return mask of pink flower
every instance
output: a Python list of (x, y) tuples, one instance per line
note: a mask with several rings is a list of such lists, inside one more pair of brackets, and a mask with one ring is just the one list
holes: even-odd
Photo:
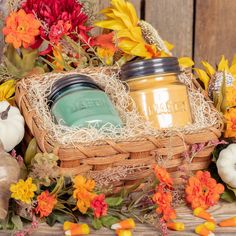
[(50, 30), (49, 35), (49, 37), (50, 41), (56, 44), (58, 44), (59, 41), (63, 35), (67, 35), (68, 34), (71, 27), (71, 24), (69, 22), (65, 22), (61, 20), (59, 20), (56, 25), (53, 25)]
[(94, 211), (94, 216), (97, 218), (101, 218), (99, 217), (103, 216), (107, 215), (108, 205), (105, 201), (105, 196), (104, 194), (100, 194), (95, 197), (94, 198), (91, 203), (91, 207)]

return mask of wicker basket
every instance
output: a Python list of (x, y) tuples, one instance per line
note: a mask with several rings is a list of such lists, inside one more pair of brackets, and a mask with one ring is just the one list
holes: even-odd
[[(24, 116), (28, 129), (37, 140), (38, 148), (43, 152), (52, 152), (59, 156), (61, 171), (62, 174), (85, 174), (90, 171), (98, 173), (107, 170), (112, 170), (121, 168), (127, 166), (133, 166), (138, 165), (140, 167), (124, 176), (113, 184), (117, 186), (131, 185), (150, 175), (152, 164), (156, 163), (159, 154), (164, 158), (168, 158), (165, 163), (168, 170), (177, 182), (181, 173), (178, 168), (186, 162), (183, 153), (191, 149), (191, 145), (212, 142), (217, 142), (221, 134), (222, 126), (222, 122), (219, 118), (218, 124), (214, 127), (211, 127), (197, 133), (185, 135), (178, 135), (168, 138), (145, 137), (140, 141), (134, 141), (118, 142), (107, 140), (106, 144), (85, 146), (79, 145), (69, 147), (67, 146), (59, 145), (47, 135), (47, 130), (44, 130), (40, 124), (41, 120), (35, 113), (31, 106), (27, 97), (27, 93), (24, 89), (21, 82), (18, 82), (16, 89), (16, 102)], [(214, 148), (213, 145), (197, 153), (189, 167), (193, 171), (199, 170), (207, 168), (211, 160), (211, 154)], [(199, 84), (193, 79), (195, 88), (199, 90)], [(216, 109), (212, 105), (212, 110)]]

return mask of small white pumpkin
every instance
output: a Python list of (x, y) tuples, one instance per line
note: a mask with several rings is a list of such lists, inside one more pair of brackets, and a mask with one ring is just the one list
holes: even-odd
[(20, 112), (18, 108), (15, 107), (10, 105), (7, 101), (3, 101), (1, 102), (0, 103), (0, 140), (2, 143), (5, 151), (8, 152), (10, 151), (17, 145), (21, 142), (24, 136), (24, 131), (25, 133), (24, 126), (24, 119)]
[(231, 187), (234, 188), (236, 188), (236, 144), (230, 144), (227, 148), (223, 149), (220, 153), (218, 159), (216, 163), (218, 171), (218, 173), (222, 180)]

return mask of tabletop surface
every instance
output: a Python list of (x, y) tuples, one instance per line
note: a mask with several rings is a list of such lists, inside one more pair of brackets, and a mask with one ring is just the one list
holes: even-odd
[[(181, 232), (172, 231), (168, 231), (168, 235), (185, 236), (190, 236), (195, 235), (194, 230), (195, 226), (204, 222), (202, 219), (197, 218), (192, 215), (191, 209), (184, 207), (178, 207), (177, 210), (177, 214), (178, 216), (177, 221), (185, 223), (185, 231)], [(216, 220), (218, 222), (224, 219), (231, 217), (236, 216), (236, 203), (225, 203), (221, 202), (216, 206), (211, 208), (209, 211)], [(62, 229), (62, 225), (58, 224), (51, 228), (45, 224), (41, 224), (38, 229), (32, 236), (63, 236), (64, 234)], [(137, 225), (133, 233), (134, 236), (150, 236), (159, 235), (155, 228), (151, 227), (147, 225), (137, 224)], [(222, 228), (217, 226), (215, 233), (216, 236), (236, 236), (236, 228), (230, 227), (226, 227)], [(92, 231), (90, 235), (98, 236), (115, 235), (114, 232), (106, 229), (102, 229), (98, 231)], [(6, 236), (11, 235), (10, 233), (0, 231), (0, 236)]]

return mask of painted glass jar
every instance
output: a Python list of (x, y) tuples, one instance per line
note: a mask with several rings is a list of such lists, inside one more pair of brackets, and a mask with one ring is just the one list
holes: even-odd
[(192, 123), (192, 119), (188, 96), (187, 88), (185, 84), (181, 83), (178, 79), (178, 77), (180, 70), (177, 57), (167, 57), (165, 58), (159, 58), (129, 62), (124, 65), (121, 70), (121, 78), (126, 81), (130, 89), (130, 94), (136, 104), (138, 111), (146, 120), (151, 122), (152, 126), (156, 128), (164, 128), (181, 127)]
[(83, 75), (77, 74), (73, 74), (62, 77), (53, 84), (50, 95), (48, 97), (49, 104), (53, 118), (55, 123), (60, 123), (60, 124), (72, 127), (91, 127), (100, 128), (108, 123), (118, 127), (122, 127), (122, 122), (115, 108), (107, 95), (90, 77)]

